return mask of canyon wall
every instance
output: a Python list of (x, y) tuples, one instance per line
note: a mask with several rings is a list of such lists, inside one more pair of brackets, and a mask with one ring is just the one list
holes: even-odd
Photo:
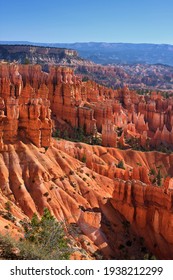
[[(81, 160), (84, 154), (86, 158), (86, 167), (88, 168), (97, 174), (113, 180), (114, 184), (110, 197), (105, 196), (105, 202), (108, 201), (112, 204), (110, 205), (106, 202), (107, 208), (105, 211), (112, 214), (111, 206), (122, 215), (129, 223), (124, 223), (127, 231), (132, 227), (136, 234), (144, 239), (148, 247), (158, 259), (172, 259), (173, 249), (173, 226), (172, 222), (173, 198), (173, 179), (172, 181), (173, 171), (172, 162), (173, 158), (173, 154), (170, 155), (156, 152), (150, 152), (146, 153), (137, 151), (127, 150), (125, 151), (113, 148), (107, 148), (96, 146), (89, 146), (86, 144), (60, 141), (55, 144), (57, 148), (65, 152), (74, 158)], [(161, 165), (162, 181), (162, 185), (160, 186), (152, 182), (155, 175), (149, 173), (152, 170), (157, 170), (159, 165)], [(119, 162), (123, 162), (123, 165), (119, 166)], [(172, 177), (167, 176), (168, 172), (171, 174)], [(109, 184), (106, 185), (109, 191)], [(116, 221), (116, 212), (114, 217)]]
[[(135, 151), (126, 151), (126, 157), (124, 157), (123, 151), (80, 143), (75, 143), (64, 140), (53, 141), (48, 149), (38, 148), (32, 144), (25, 144), (21, 141), (15, 144), (5, 145), (5, 149), (0, 156), (0, 211), (1, 215), (0, 224), (3, 231), (8, 225), (9, 231), (15, 231), (18, 235), (22, 233), (20, 222), (24, 219), (31, 218), (35, 212), (41, 217), (46, 206), (58, 220), (76, 226), (80, 234), (74, 233), (74, 238), (84, 248), (88, 243), (87, 250), (93, 252), (100, 251), (104, 258), (128, 258), (134, 255), (139, 258), (144, 258), (140, 251), (145, 245), (158, 259), (171, 259), (173, 254), (172, 221), (173, 194), (172, 189), (172, 179), (168, 178), (163, 187), (160, 187), (145, 183), (132, 177), (125, 180), (127, 173), (123, 168), (117, 168), (112, 164), (118, 162), (123, 157), (125, 168), (129, 167), (133, 170), (137, 170), (134, 159), (144, 163), (143, 170), (149, 169), (153, 163), (154, 152), (146, 157), (144, 153), (139, 154)], [(171, 168), (172, 155), (168, 156), (164, 154), (163, 162), (167, 162), (166, 168)], [(9, 210), (13, 218), (13, 224), (8, 217)], [(142, 236), (146, 245), (139, 244)], [(122, 243), (126, 248), (126, 252), (121, 250)], [(86, 155), (86, 163), (83, 162), (82, 155)], [(124, 245), (130, 240), (131, 247)], [(11, 205), (7, 211), (7, 203)]]
[(171, 259), (173, 252), (173, 242), (172, 238), (173, 228), (173, 212), (172, 214), (173, 206), (173, 191), (171, 184), (167, 189), (163, 188), (154, 187), (148, 186), (137, 181), (133, 180), (134, 181), (126, 181), (116, 182), (116, 186), (111, 200), (113, 207), (117, 210), (127, 219), (138, 235), (143, 237), (147, 245), (154, 254), (158, 257), (164, 259)]
[(50, 116), (50, 102), (48, 99), (48, 92), (43, 83), (39, 88), (33, 84), (31, 85), (25, 77), (26, 76), (22, 77), (17, 66), (15, 65), (5, 65), (1, 64), (0, 67), (0, 114), (1, 118), (0, 125), (0, 147), (2, 151), (4, 144), (10, 143), (8, 144), (14, 143), (20, 139), (21, 140), (26, 141), (27, 139), (39, 147), (43, 146), (44, 147), (49, 146), (51, 137), (52, 124)]
[[(4, 227), (8, 226), (11, 231), (21, 229), (18, 222), (27, 217), (31, 218), (34, 212), (41, 216), (45, 207), (49, 209), (55, 216), (59, 220), (74, 224), (81, 230), (81, 234), (75, 238), (84, 247), (89, 243), (87, 250), (94, 252), (100, 250), (105, 258), (125, 258), (125, 252), (120, 250), (122, 244), (133, 240), (134, 246), (125, 249), (128, 256), (135, 253), (139, 237), (143, 237), (148, 247), (158, 258), (171, 259), (173, 252), (173, 232), (172, 219), (173, 195), (172, 188), (173, 166), (173, 154), (154, 152), (144, 152), (131, 150), (131, 146), (147, 148), (163, 145), (172, 149), (173, 105), (173, 98), (165, 99), (160, 95), (152, 92), (151, 96), (141, 96), (125, 87), (119, 90), (114, 90), (98, 85), (93, 81), (82, 82), (80, 78), (74, 75), (73, 69), (51, 66), (48, 74), (43, 72), (40, 66), (7, 64), (3, 63), (0, 67), (0, 192), (0, 224)], [(93, 146), (82, 143), (75, 143), (64, 140), (55, 140), (51, 138), (53, 124), (58, 129), (65, 129), (73, 135), (73, 129), (82, 128), (87, 135), (101, 135), (103, 146)], [(12, 214), (15, 218), (15, 224), (6, 219), (8, 212), (6, 206), (10, 202)], [(123, 227), (128, 220), (130, 224), (129, 228)], [(139, 259), (143, 256), (138, 252)], [(119, 146), (125, 150), (118, 149)]]
[[(156, 148), (173, 149), (173, 135), (172, 131), (173, 121), (173, 98), (164, 99), (161, 95), (154, 92), (151, 95), (141, 96), (125, 87), (119, 90), (113, 90), (99, 85), (92, 81), (82, 82), (80, 78), (76, 76), (71, 68), (51, 66), (48, 73), (43, 72), (40, 65), (15, 65), (1, 64), (0, 68), (1, 98), (0, 102), (1, 110), (1, 119), (8, 114), (8, 127), (10, 127), (9, 115), (12, 114), (9, 110), (13, 110), (13, 128), (9, 128), (14, 138), (16, 137), (18, 119), (19, 117), (19, 129), (24, 127), (28, 138), (35, 132), (29, 131), (33, 120), (37, 122), (36, 126), (42, 135), (50, 135), (51, 126), (50, 121), (50, 108), (52, 112), (52, 117), (55, 121), (56, 128), (62, 129), (66, 129), (69, 135), (73, 133), (73, 129), (82, 129), (88, 135), (95, 135), (97, 131), (102, 134), (102, 144), (105, 146), (126, 148), (130, 147), (140, 149), (148, 150), (152, 148)], [(41, 140), (35, 139), (39, 136), (35, 136), (34, 144), (41, 145)], [(27, 107), (28, 114), (23, 113)], [(27, 120), (31, 121), (27, 126)]]

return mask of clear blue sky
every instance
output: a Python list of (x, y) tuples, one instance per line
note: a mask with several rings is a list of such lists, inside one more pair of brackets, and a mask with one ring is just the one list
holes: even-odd
[(0, 40), (6, 40), (42, 42), (88, 42), (92, 41), (99, 42), (117, 42), (146, 43), (167, 43), (173, 44), (173, 0), (48, 0), (0, 0)]

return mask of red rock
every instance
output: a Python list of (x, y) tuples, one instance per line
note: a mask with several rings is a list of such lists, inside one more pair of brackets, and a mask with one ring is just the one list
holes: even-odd
[(114, 126), (111, 122), (105, 121), (106, 122), (102, 124), (102, 145), (105, 146), (116, 147), (117, 145), (117, 134), (115, 130), (115, 124)]
[[(11, 201), (13, 215), (19, 219), (30, 217), (35, 213), (41, 216), (45, 207), (59, 220), (77, 224), (83, 232), (83, 238), (92, 243), (91, 250), (100, 250), (105, 258), (114, 258), (121, 255), (118, 251), (118, 240), (124, 241), (126, 232), (122, 225), (122, 219), (127, 219), (130, 223), (130, 229), (138, 236), (143, 236), (149, 249), (159, 258), (172, 258), (173, 250), (173, 238), (172, 211), (173, 201), (172, 184), (173, 170), (172, 165), (173, 155), (154, 152), (146, 152), (134, 151), (130, 149), (122, 150), (115, 148), (118, 144), (126, 148), (131, 147), (125, 141), (137, 139), (142, 146), (164, 144), (170, 147), (173, 143), (172, 133), (173, 119), (173, 100), (166, 101), (154, 92), (151, 97), (142, 97), (127, 88), (115, 91), (108, 89), (93, 82), (82, 82), (71, 69), (60, 67), (51, 67), (48, 74), (41, 71), (41, 66), (2, 64), (0, 68), (0, 168), (0, 211), (6, 211), (5, 206), (7, 201)], [(74, 143), (63, 140), (56, 141), (51, 138), (52, 124), (51, 113), (57, 127), (84, 128), (87, 134), (94, 134), (98, 130), (102, 135), (103, 145), (110, 147), (93, 146), (82, 143)], [(152, 184), (152, 178), (148, 175), (152, 169), (157, 170), (158, 165), (162, 165), (161, 174), (166, 177), (169, 169), (169, 179), (165, 180), (163, 188)], [(79, 240), (84, 249), (88, 247), (83, 240)], [(1, 216), (0, 225), (5, 226), (5, 221)], [(79, 254), (73, 258), (80, 258)], [(122, 160), (123, 166), (119, 165)]]
[[(39, 87), (38, 80), (33, 80), (30, 85), (30, 75), (35, 77), (36, 73), (32, 74), (32, 71), (37, 73), (37, 76), (42, 73), (41, 68), (37, 66), (31, 67), (27, 66), (25, 67), (20, 66), (19, 68), (13, 64), (9, 65), (5, 64), (0, 66), (1, 84), (0, 94), (1, 96), (1, 112), (6, 112), (0, 115), (4, 117), (1, 122), (1, 148), (4, 143), (15, 143), (18, 138), (22, 137), (22, 139), (28, 139), (33, 142), (36, 146), (40, 147), (41, 145), (46, 146), (50, 146), (50, 141), (52, 124), (51, 123), (49, 110), (50, 104), (47, 99), (48, 97), (48, 89), (44, 83)], [(36, 85), (35, 89), (31, 85), (32, 83)], [(38, 94), (36, 94), (35, 90), (38, 90)], [(20, 71), (22, 75), (18, 73)], [(23, 88), (23, 83), (25, 85)], [(11, 75), (10, 77), (9, 72)]]

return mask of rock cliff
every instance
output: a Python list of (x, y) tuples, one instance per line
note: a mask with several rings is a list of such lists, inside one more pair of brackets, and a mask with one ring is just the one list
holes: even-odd
[[(1, 80), (1, 115), (3, 112), (3, 102), (8, 109), (4, 109), (7, 112), (9, 121), (10, 110), (13, 111), (13, 119), (17, 121), (19, 113), (19, 127), (26, 127), (26, 121), (29, 117), (30, 123), (26, 129), (28, 135), (33, 134), (29, 129), (32, 125), (32, 120), (37, 120), (37, 127), (39, 127), (43, 134), (49, 134), (50, 128), (50, 122), (46, 121), (51, 118), (48, 109), (50, 101), (50, 108), (52, 112), (52, 118), (55, 120), (56, 128), (61, 129), (63, 125), (70, 137), (74, 129), (82, 128), (87, 135), (93, 135), (97, 132), (102, 133), (103, 145), (113, 146), (128, 147), (147, 150), (154, 148), (173, 149), (172, 127), (173, 123), (173, 98), (165, 99), (159, 94), (152, 92), (151, 95), (141, 96), (125, 87), (119, 90), (113, 90), (99, 85), (92, 81), (82, 82), (80, 78), (76, 76), (71, 68), (51, 66), (48, 73), (43, 72), (40, 65), (21, 65), (17, 66), (13, 65), (1, 64), (0, 72)], [(28, 116), (23, 114), (27, 106)], [(42, 127), (44, 121), (44, 128), (42, 128), (39, 120), (42, 120)], [(16, 132), (12, 133), (15, 139)], [(37, 108), (38, 112), (33, 108)]]
[[(86, 144), (69, 142), (65, 140), (53, 141), (49, 149), (39, 148), (32, 144), (25, 144), (21, 141), (16, 144), (6, 145), (5, 150), (1, 153), (0, 174), (1, 188), (0, 193), (1, 229), (5, 232), (7, 227), (17, 235), (21, 234), (22, 230), (19, 222), (27, 217), (32, 217), (33, 213), (42, 214), (45, 207), (49, 209), (59, 220), (70, 223), (80, 230), (80, 234), (74, 232), (73, 236), (78, 244), (88, 252), (90, 257), (94, 257), (94, 252), (100, 251), (104, 258), (108, 259), (117, 258), (143, 258), (148, 247), (157, 258), (164, 259), (171, 259), (173, 251), (172, 228), (172, 215), (173, 195), (171, 178), (166, 181), (163, 187), (153, 186), (147, 182), (145, 176), (153, 163), (153, 159), (157, 160), (160, 156), (160, 161), (165, 164), (165, 168), (173, 171), (171, 165), (172, 156), (162, 155), (152, 152), (147, 156), (143, 153), (139, 154), (135, 151), (126, 151), (126, 157), (123, 151), (113, 148), (105, 148), (98, 146), (90, 146)], [(136, 177), (137, 171), (135, 160), (143, 163), (143, 167), (139, 166), (139, 178)], [(125, 170), (116, 166), (122, 158), (124, 162)], [(130, 177), (127, 171), (128, 166), (133, 171)], [(13, 218), (13, 223), (9, 218), (9, 211)], [(141, 243), (142, 236), (146, 243)], [(83, 160), (84, 154), (86, 158), (85, 164)], [(144, 247), (144, 253), (139, 251)], [(10, 210), (6, 207), (10, 204)], [(124, 251), (120, 248), (124, 245)]]
[(145, 239), (147, 245), (150, 249), (157, 257), (166, 259), (172, 257), (173, 244), (171, 238), (173, 231), (172, 219), (173, 219), (172, 211), (173, 203), (173, 195), (172, 190), (168, 187), (167, 191), (163, 188), (160, 189), (156, 187), (153, 187), (142, 184), (135, 180), (129, 181), (117, 182), (117, 187), (115, 188), (111, 202), (114, 208), (120, 212), (130, 223), (137, 233)]
[(8, 62), (15, 62), (23, 64), (34, 64), (32, 65), (40, 64), (47, 72), (49, 65), (61, 65), (80, 66), (78, 65), (90, 66), (94, 64), (92, 62), (81, 58), (75, 50), (63, 48), (49, 47), (45, 47), (30, 45), (24, 44), (26, 45), (0, 45), (0, 60), (2, 60)]
[(0, 101), (1, 105), (0, 110), (1, 119), (0, 126), (0, 136), (1, 150), (3, 150), (4, 144), (9, 143), (9, 144), (14, 143), (20, 139), (24, 141), (29, 140), (37, 146), (42, 147), (40, 146), (46, 147), (50, 145), (52, 123), (50, 117), (50, 102), (48, 99), (48, 92), (43, 83), (40, 88), (36, 87), (32, 87), (25, 77), (25, 75), (23, 79), (18, 70), (18, 67), (14, 65), (9, 66), (1, 64), (0, 67)]
[[(125, 87), (119, 90), (113, 90), (99, 85), (92, 81), (83, 82), (74, 73), (72, 69), (52, 66), (48, 73), (43, 72), (40, 66), (7, 64), (3, 63), (0, 67), (0, 212), (0, 223), (1, 231), (9, 230), (16, 235), (22, 234), (22, 229), (19, 222), (24, 219), (31, 218), (35, 212), (41, 216), (45, 207), (59, 220), (72, 224), (81, 234), (71, 233), (78, 246), (87, 252), (87, 258), (94, 258), (98, 250), (105, 259), (143, 258), (148, 249), (159, 259), (171, 259), (173, 254), (173, 237), (172, 214), (173, 198), (172, 185), (173, 169), (172, 165), (173, 154), (163, 153), (153, 151), (143, 152), (130, 149), (132, 147), (149, 149), (159, 144), (172, 149), (172, 110), (173, 102), (172, 98), (164, 99), (161, 95), (154, 93), (149, 96), (141, 96)], [(102, 137), (102, 143), (105, 147), (78, 142), (76, 143), (64, 140), (58, 140), (51, 137), (52, 129), (67, 130), (69, 136), (73, 136), (74, 129), (82, 128), (86, 135), (93, 135)], [(125, 150), (116, 148), (120, 146)]]

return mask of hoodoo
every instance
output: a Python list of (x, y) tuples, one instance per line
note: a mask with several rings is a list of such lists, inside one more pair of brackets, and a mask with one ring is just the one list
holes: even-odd
[[(34, 212), (40, 217), (46, 207), (58, 220), (74, 226), (78, 229), (78, 234), (71, 234), (79, 252), (73, 255), (73, 258), (83, 259), (95, 259), (98, 253), (105, 259), (142, 258), (148, 251), (160, 259), (171, 259), (173, 254), (173, 193), (172, 189), (173, 165), (173, 156), (171, 152), (173, 147), (172, 129), (173, 125), (173, 98), (166, 99), (159, 94), (154, 92), (150, 95), (142, 96), (126, 87), (116, 90), (99, 85), (92, 81), (82, 81), (71, 68), (51, 66), (48, 73), (42, 71), (41, 66), (37, 65), (27, 65), (0, 63), (0, 231), (11, 233), (16, 236), (22, 235), (21, 221), (32, 218)], [(76, 140), (76, 133), (80, 134), (81, 139)], [(86, 256), (81, 255), (82, 249)]]

